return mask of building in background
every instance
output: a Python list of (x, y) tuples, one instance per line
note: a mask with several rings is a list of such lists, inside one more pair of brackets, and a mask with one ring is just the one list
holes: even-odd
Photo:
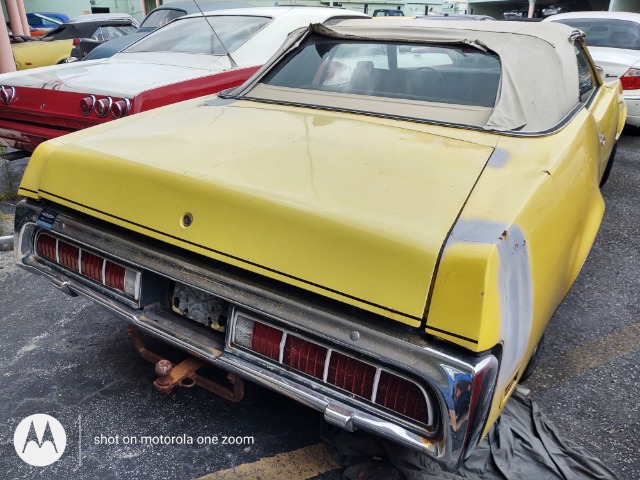
[[(401, 0), (243, 0), (256, 6), (270, 6), (275, 4), (330, 5), (372, 14), (375, 9), (400, 9), (406, 15), (445, 14), (486, 14), (500, 19), (505, 11), (527, 10), (531, 1), (537, 9), (553, 5), (579, 5), (572, 10), (604, 10), (640, 12), (640, 1), (636, 0), (467, 0), (463, 1), (451, 0), (427, 0), (421, 1)], [(72, 17), (89, 13), (126, 13), (141, 21), (148, 12), (157, 6), (172, 2), (170, 0), (23, 0), (27, 12), (59, 11)], [(8, 18), (5, 2), (12, 0), (0, 0), (5, 18)]]
[(543, 8), (547, 8), (551, 6), (565, 6), (573, 11), (591, 10), (640, 12), (640, 1), (636, 0), (467, 0), (469, 12), (467, 13), (490, 15), (496, 18), (502, 18), (502, 13), (513, 11), (521, 11), (528, 12), (530, 6), (533, 6), (533, 10), (539, 13)]

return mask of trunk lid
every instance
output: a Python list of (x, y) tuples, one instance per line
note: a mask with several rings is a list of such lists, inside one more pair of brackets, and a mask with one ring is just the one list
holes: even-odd
[(589, 51), (596, 65), (602, 69), (601, 76), (604, 81), (622, 77), (632, 66), (639, 67), (636, 65), (640, 60), (640, 50), (600, 47), (589, 47)]
[[(493, 135), (359, 115), (271, 105), (243, 101), (224, 106), (205, 105), (200, 98), (103, 125), (48, 142), (35, 151), (21, 185), (21, 194), (39, 196), (197, 253), (357, 306), (414, 326), (420, 325), (440, 249), (492, 152)], [(193, 223), (186, 227), (183, 218), (190, 214)], [(457, 139), (432, 132), (451, 132)]]
[(144, 91), (225, 71), (231, 68), (228, 59), (224, 57), (165, 52), (160, 53), (152, 52), (150, 53), (120, 53), (108, 59), (59, 65), (34, 71), (19, 72), (7, 75), (5, 82), (6, 85), (48, 89), (99, 95), (131, 98)]

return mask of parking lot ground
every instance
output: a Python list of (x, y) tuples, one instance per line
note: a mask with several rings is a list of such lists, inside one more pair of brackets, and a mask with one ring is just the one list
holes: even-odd
[[(0, 252), (0, 320), (3, 330), (0, 341), (0, 471), (6, 479), (42, 478), (167, 479), (310, 478), (329, 480), (340, 478), (340, 471), (319, 444), (320, 415), (292, 401), (248, 383), (245, 400), (237, 404), (222, 400), (199, 388), (179, 389), (167, 396), (152, 389), (153, 366), (136, 354), (121, 322), (85, 299), (66, 297), (42, 278), (15, 267), (12, 252)], [(603, 193), (607, 205), (601, 231), (579, 277), (548, 327), (541, 363), (528, 384), (532, 397), (565, 437), (589, 449), (624, 480), (640, 479), (640, 319), (640, 137), (625, 135), (620, 140), (616, 165)], [(47, 467), (30, 467), (17, 456), (13, 443), (13, 433), (20, 420), (34, 413), (47, 413), (57, 418), (66, 428), (68, 442), (61, 460)], [(1, 201), (0, 210), (10, 217), (13, 201)]]

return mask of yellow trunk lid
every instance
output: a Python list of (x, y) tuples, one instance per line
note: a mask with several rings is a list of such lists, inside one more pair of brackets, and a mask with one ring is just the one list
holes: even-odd
[[(48, 199), (162, 241), (415, 326), (420, 324), (440, 249), (492, 151), (484, 133), (467, 132), (474, 141), (464, 141), (465, 130), (428, 126), (409, 122), (243, 101), (225, 105), (205, 105), (198, 99), (82, 131), (43, 144), (33, 155), (21, 185), (20, 194)], [(189, 226), (184, 223), (185, 214), (193, 218)], [(452, 132), (458, 139), (438, 134)]]

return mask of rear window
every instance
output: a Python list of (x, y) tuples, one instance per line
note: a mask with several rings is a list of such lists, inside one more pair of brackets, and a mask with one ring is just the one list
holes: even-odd
[(102, 26), (98, 27), (94, 33), (89, 37), (93, 40), (104, 42), (114, 38), (116, 38), (127, 35), (133, 33), (138, 29), (132, 25), (115, 25), (113, 26)]
[(177, 52), (197, 54), (222, 55), (234, 51), (257, 33), (270, 22), (272, 18), (253, 16), (213, 16), (209, 17), (202, 17), (182, 18), (155, 31), (124, 51), (129, 52)]
[(335, 93), (473, 106), (493, 107), (496, 101), (501, 74), (499, 57), (495, 54), (460, 45), (432, 45), (401, 43), (346, 42), (324, 38), (306, 45), (292, 57), (277, 68), (262, 82), (266, 85)]
[(41, 41), (51, 41), (71, 39), (75, 37), (75, 31), (72, 26), (65, 24), (54, 28), (42, 37)]
[(144, 20), (140, 27), (142, 29), (151, 31), (164, 25), (177, 18), (179, 18), (185, 15), (185, 12), (181, 10), (171, 9), (157, 9), (150, 13)]
[(584, 31), (586, 35), (585, 39), (587, 46), (605, 47), (627, 49), (640, 50), (640, 25), (630, 21), (611, 19), (587, 19), (567, 19), (559, 20), (559, 22)]

